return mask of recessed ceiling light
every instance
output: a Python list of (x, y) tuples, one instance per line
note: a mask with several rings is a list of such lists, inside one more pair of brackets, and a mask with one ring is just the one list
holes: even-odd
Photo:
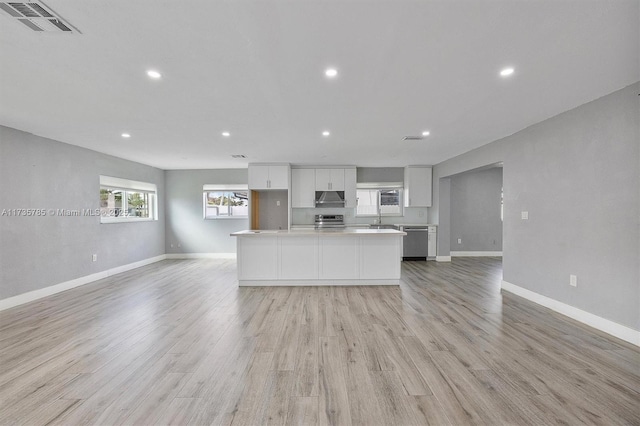
[(154, 70), (148, 70), (147, 73), (148, 76), (153, 79), (159, 79), (163, 76), (158, 71)]
[(221, 133), (223, 135), (221, 136), (228, 137), (230, 136), (230, 132), (226, 131), (225, 131)]
[(338, 72), (335, 68), (330, 68), (325, 71), (325, 75), (330, 78), (334, 78), (337, 76)]
[(513, 74), (515, 70), (511, 67), (507, 67), (509, 68), (505, 68), (500, 71), (500, 76), (505, 77), (509, 76)]
[(430, 134), (430, 132), (428, 131), (423, 131), (422, 134), (422, 136), (429, 136)]
[(330, 132), (328, 131), (324, 131), (323, 130), (322, 135), (326, 137), (330, 136)]
[(122, 133), (121, 136), (123, 138), (129, 138), (132, 136), (128, 133)]

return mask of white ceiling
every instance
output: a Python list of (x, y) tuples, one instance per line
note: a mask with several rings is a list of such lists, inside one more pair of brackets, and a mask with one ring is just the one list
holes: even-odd
[[(35, 33), (0, 11), (0, 124), (165, 169), (220, 168), (244, 167), (248, 162), (288, 162), (296, 164), (355, 164), (361, 166), (402, 166), (410, 164), (434, 164), (500, 138), (640, 80), (640, 1), (399, 1), (201, 1), (115, 0), (103, 1), (45, 0), (47, 5), (80, 30), (82, 34)], [(432, 135), (422, 141), (402, 141), (402, 136), (418, 134), (428, 128)], [(164, 74), (160, 81), (151, 81), (144, 73), (152, 67)], [(325, 79), (324, 69), (334, 65), (340, 72), (335, 80)], [(508, 80), (498, 76), (500, 69), (509, 65), (517, 69)], [(246, 154), (247, 160), (232, 159), (231, 154)], [(122, 131), (133, 135), (128, 141), (120, 137)], [(320, 135), (325, 128), (332, 132), (328, 139)], [(233, 134), (227, 139), (220, 135), (225, 129)]]

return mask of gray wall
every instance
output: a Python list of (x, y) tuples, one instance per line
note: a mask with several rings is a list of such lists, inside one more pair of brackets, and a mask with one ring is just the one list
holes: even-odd
[(288, 229), (288, 190), (268, 190), (266, 191), (257, 191), (259, 198), (259, 229), (270, 230), (284, 230)]
[(357, 167), (357, 182), (360, 183), (374, 182), (378, 183), (383, 182), (404, 182), (404, 167), (381, 167), (377, 168), (365, 167)]
[[(502, 184), (502, 168), (497, 167), (485, 170), (464, 173), (451, 177), (451, 187), (450, 191), (451, 201), (450, 213), (451, 217), (450, 246), (452, 251), (502, 251), (502, 221), (500, 215)], [(459, 238), (462, 242), (458, 243)]]
[(166, 224), (166, 253), (236, 253), (235, 237), (231, 237), (230, 233), (250, 228), (248, 219), (225, 219), (203, 220), (203, 184), (248, 184), (248, 169), (218, 169), (216, 170), (170, 170), (165, 172), (167, 201), (166, 206), (167, 219)]
[[(515, 134), (434, 166), (434, 206), (430, 211), (430, 220), (443, 222), (449, 194), (442, 178), (490, 164), (503, 161), (504, 202), (503, 255), (504, 280), (537, 293), (640, 331), (640, 170), (640, 82), (527, 128)], [(439, 255), (447, 255), (450, 236), (442, 234), (446, 227), (439, 228)], [(578, 287), (569, 286), (569, 273), (578, 275)], [(521, 220), (521, 211), (528, 211), (529, 220)]]
[[(150, 222), (101, 224), (99, 216), (73, 217), (60, 217), (49, 215), (42, 217), (20, 217), (0, 216), (0, 300), (116, 267), (164, 254), (164, 172), (158, 169), (37, 136), (0, 125), (0, 209), (28, 208), (37, 209), (99, 209), (99, 174), (154, 183), (158, 189), (159, 220)], [(97, 254), (97, 262), (92, 262), (92, 254)]]

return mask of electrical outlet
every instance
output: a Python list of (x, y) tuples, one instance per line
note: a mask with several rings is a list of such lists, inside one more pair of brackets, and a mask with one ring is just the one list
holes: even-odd
[(281, 204), (280, 200), (277, 200), (276, 202), (276, 206), (280, 206)]
[(521, 214), (521, 219), (524, 220), (528, 220), (528, 211), (522, 211)]
[(173, 242), (172, 244), (171, 242), (170, 247), (173, 248), (174, 246)]
[(457, 242), (459, 243), (457, 244), (462, 244), (462, 242), (461, 238), (458, 238)]
[(181, 243), (178, 243), (177, 246), (179, 248), (181, 248)]
[(97, 254), (93, 254), (92, 257), (92, 261), (95, 262), (97, 261)]
[(577, 287), (577, 276), (571, 274), (570, 277), (570, 283), (569, 281), (570, 286)]

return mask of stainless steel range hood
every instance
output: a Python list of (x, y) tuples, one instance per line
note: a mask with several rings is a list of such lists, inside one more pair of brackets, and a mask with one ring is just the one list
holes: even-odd
[(345, 206), (344, 191), (315, 191), (315, 206), (318, 207), (327, 208), (331, 207), (336, 208), (344, 208)]

